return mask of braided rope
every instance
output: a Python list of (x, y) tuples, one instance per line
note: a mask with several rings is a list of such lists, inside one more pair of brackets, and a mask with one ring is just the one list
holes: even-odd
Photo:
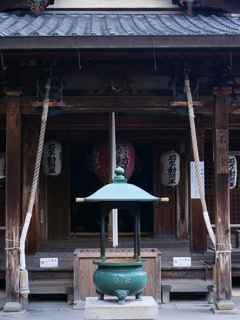
[(46, 128), (46, 123), (48, 114), (49, 102), (49, 96), (51, 80), (49, 79), (48, 79), (45, 87), (46, 91), (45, 98), (43, 102), (43, 110), (41, 120), (41, 126), (39, 142), (36, 160), (34, 173), (33, 180), (30, 197), (27, 214), (26, 215), (25, 220), (20, 239), (20, 267), (21, 271), (26, 269), (25, 248), (25, 244), (26, 238), (32, 215), (32, 212), (34, 204), (36, 193), (38, 182), (40, 168), (43, 149), (44, 140)]
[(186, 79), (185, 82), (185, 90), (187, 95), (188, 105), (189, 117), (191, 134), (192, 142), (193, 153), (196, 169), (197, 178), (199, 189), (200, 198), (203, 211), (203, 214), (206, 226), (210, 237), (215, 247), (216, 240), (215, 239), (215, 235), (212, 228), (207, 209), (207, 207), (205, 199), (205, 192), (202, 180), (201, 173), (200, 163), (198, 149), (196, 133), (194, 118), (193, 104), (191, 91), (190, 88), (190, 83), (188, 79)]

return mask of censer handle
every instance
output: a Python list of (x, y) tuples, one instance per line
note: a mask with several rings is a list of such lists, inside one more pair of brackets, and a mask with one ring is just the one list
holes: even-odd
[(164, 202), (168, 202), (169, 200), (169, 198), (167, 197), (163, 197), (165, 198), (160, 198), (160, 200), (158, 201)]

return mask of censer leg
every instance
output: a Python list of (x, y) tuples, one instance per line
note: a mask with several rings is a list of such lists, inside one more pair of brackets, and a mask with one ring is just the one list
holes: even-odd
[(99, 291), (96, 289), (96, 293), (98, 294), (98, 300), (104, 300), (104, 294)]
[(119, 301), (118, 302), (119, 305), (124, 305), (125, 303), (125, 299), (129, 294), (129, 290), (128, 290), (118, 289), (120, 290), (115, 290), (115, 293)]
[(135, 299), (141, 301), (142, 301), (142, 296), (141, 295), (143, 291), (140, 292), (135, 295)]

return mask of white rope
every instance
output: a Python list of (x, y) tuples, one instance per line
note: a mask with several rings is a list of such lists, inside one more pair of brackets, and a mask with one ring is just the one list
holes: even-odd
[(220, 248), (225, 247), (227, 247), (228, 245), (229, 249), (215, 250), (215, 259), (217, 260), (220, 253), (231, 253), (232, 251), (232, 245), (231, 243), (227, 244), (216, 243), (216, 246)]
[(201, 175), (201, 171), (200, 164), (198, 149), (196, 133), (194, 118), (193, 104), (191, 91), (190, 87), (190, 83), (188, 79), (185, 79), (185, 88), (187, 96), (190, 126), (193, 152), (196, 169), (197, 178), (198, 184), (201, 203), (203, 211), (203, 215), (208, 232), (212, 242), (216, 248), (216, 244), (215, 235), (212, 228), (207, 209), (207, 207), (205, 199), (205, 193)]
[(28, 211), (26, 215), (24, 225), (21, 233), (20, 242), (20, 270), (25, 270), (26, 268), (25, 247), (25, 243), (28, 230), (30, 222), (32, 216), (32, 212), (34, 204), (36, 193), (39, 175), (41, 161), (44, 141), (45, 134), (46, 128), (46, 123), (48, 114), (49, 102), (49, 96), (51, 80), (49, 79), (48, 79), (45, 87), (46, 91), (45, 98), (43, 102), (43, 110), (41, 120), (41, 126), (39, 142), (36, 160), (32, 186), (31, 191), (30, 199), (28, 207)]

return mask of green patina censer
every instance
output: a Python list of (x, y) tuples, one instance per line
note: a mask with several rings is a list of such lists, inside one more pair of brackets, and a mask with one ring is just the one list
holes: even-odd
[[(127, 179), (123, 178), (124, 170), (120, 167), (115, 170), (116, 175), (111, 184), (108, 184), (100, 189), (91, 196), (84, 198), (77, 198), (75, 202), (100, 202), (101, 212), (101, 249), (100, 260), (92, 262), (99, 267), (93, 274), (93, 281), (100, 300), (104, 300), (104, 295), (117, 296), (119, 304), (125, 304), (125, 298), (130, 295), (135, 295), (136, 299), (141, 300), (141, 294), (147, 283), (148, 277), (147, 273), (142, 266), (148, 262), (141, 259), (140, 248), (140, 202), (151, 201), (168, 201), (168, 198), (159, 198), (155, 197), (138, 187), (127, 183)], [(130, 258), (118, 259), (106, 259), (105, 252), (105, 217), (113, 209), (128, 209), (129, 212), (134, 215), (134, 256)]]

